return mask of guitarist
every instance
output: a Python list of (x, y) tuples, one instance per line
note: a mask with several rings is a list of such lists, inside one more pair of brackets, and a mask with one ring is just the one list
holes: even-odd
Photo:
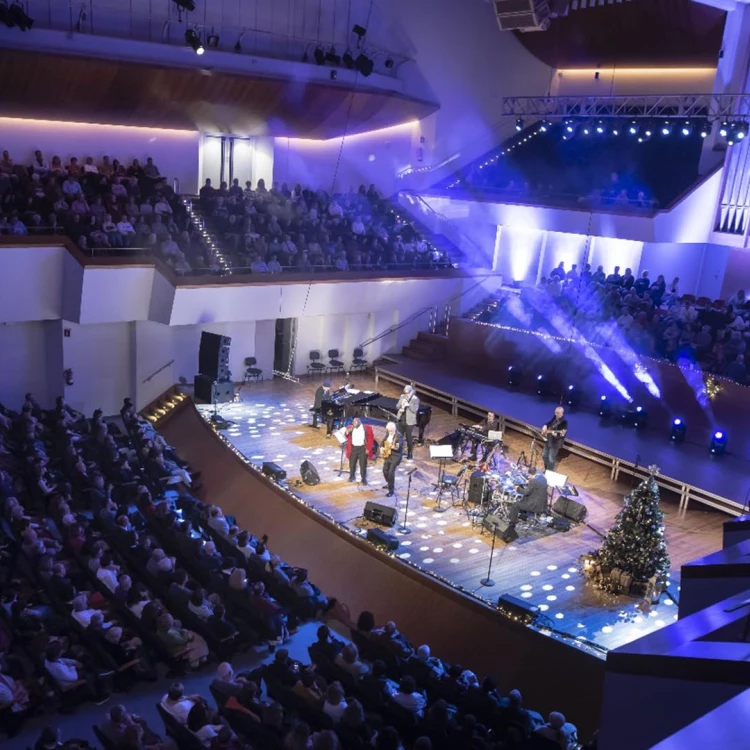
[(395, 422), (389, 422), (386, 426), (386, 434), (382, 444), (382, 455), (384, 460), (383, 467), (383, 474), (386, 481), (388, 490), (387, 497), (392, 497), (394, 494), (395, 479), (396, 471), (402, 459), (402, 436), (397, 430)]
[(557, 455), (564, 442), (565, 437), (568, 429), (568, 423), (564, 416), (564, 409), (559, 405), (555, 410), (554, 417), (550, 420), (542, 427), (541, 434), (546, 440), (543, 452), (543, 459), (545, 470), (555, 470)]

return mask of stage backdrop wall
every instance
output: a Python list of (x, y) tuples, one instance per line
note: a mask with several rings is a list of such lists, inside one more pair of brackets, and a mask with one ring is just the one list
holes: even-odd
[(48, 162), (57, 154), (66, 165), (71, 156), (76, 156), (82, 164), (85, 157), (92, 156), (97, 162), (104, 154), (127, 165), (136, 157), (144, 164), (147, 157), (151, 156), (162, 174), (171, 180), (175, 177), (179, 179), (181, 192), (194, 194), (197, 190), (198, 166), (198, 132), (148, 128), (76, 123), (60, 121), (32, 120), (0, 117), (0, 143), (3, 149), (7, 149), (16, 164), (30, 164), (35, 150), (40, 148)]
[[(750, 434), (747, 429), (750, 418), (750, 391), (748, 387), (729, 381), (722, 381), (722, 392), (706, 408), (697, 401), (703, 382), (701, 372), (684, 370), (667, 362), (646, 358), (639, 359), (661, 391), (660, 399), (650, 395), (643, 384), (636, 378), (633, 366), (624, 362), (613, 349), (598, 346), (595, 351), (625, 387), (635, 401), (649, 411), (649, 429), (660, 431), (668, 439), (672, 419), (678, 415), (689, 425), (687, 440), (707, 447), (713, 430), (720, 428), (728, 433), (732, 454), (750, 455)], [(548, 349), (540, 336), (522, 331), (516, 331), (455, 318), (450, 324), (448, 354), (449, 359), (481, 372), (489, 382), (506, 384), (507, 369), (511, 364), (519, 366), (527, 373), (526, 386), (531, 390), (533, 374), (546, 373), (557, 390), (572, 383), (577, 385), (583, 395), (585, 408), (593, 408), (600, 395), (606, 395), (617, 403), (622, 401), (579, 347), (562, 343), (563, 351), (555, 355)]]

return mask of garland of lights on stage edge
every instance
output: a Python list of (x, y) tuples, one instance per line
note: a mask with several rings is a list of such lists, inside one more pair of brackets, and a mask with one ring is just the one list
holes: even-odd
[[(464, 595), (472, 598), (491, 608), (500, 615), (515, 622), (523, 624), (543, 635), (564, 641), (591, 655), (604, 659), (609, 650), (581, 636), (574, 636), (551, 627), (549, 619), (543, 615), (538, 617), (536, 623), (527, 623), (521, 618), (499, 609), (497, 603), (468, 590), (431, 570), (423, 568), (416, 564), (398, 557), (395, 553), (382, 550), (384, 554), (404, 565), (408, 566)], [(213, 423), (200, 414), (224, 444), (230, 450), (248, 467), (273, 484), (297, 503), (333, 524), (352, 537), (362, 541), (363, 537), (350, 529), (345, 525), (292, 491), (286, 486), (263, 474), (260, 466), (249, 459), (226, 438)]]

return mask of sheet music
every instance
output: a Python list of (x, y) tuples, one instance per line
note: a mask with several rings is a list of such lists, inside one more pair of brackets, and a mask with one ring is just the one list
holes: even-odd
[(560, 488), (564, 486), (567, 482), (567, 475), (563, 475), (557, 472), (549, 470), (545, 470), (545, 476), (549, 487)]
[(499, 430), (488, 430), (488, 439), (492, 441), (502, 441), (503, 432)]
[(341, 428), (333, 432), (334, 437), (338, 441), (339, 445), (343, 445), (347, 440), (346, 435), (346, 428)]
[(441, 458), (453, 458), (453, 449), (451, 445), (430, 445), (429, 447), (430, 459)]

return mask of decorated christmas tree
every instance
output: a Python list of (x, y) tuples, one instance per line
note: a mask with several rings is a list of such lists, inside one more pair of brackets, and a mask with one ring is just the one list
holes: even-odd
[(583, 557), (583, 572), (599, 587), (615, 592), (644, 590), (649, 583), (663, 579), (669, 571), (670, 565), (664, 533), (663, 514), (659, 507), (659, 489), (654, 477), (658, 474), (658, 466), (649, 466), (649, 476), (640, 483), (625, 501), (625, 506), (618, 514), (613, 525), (607, 534), (599, 550)]

